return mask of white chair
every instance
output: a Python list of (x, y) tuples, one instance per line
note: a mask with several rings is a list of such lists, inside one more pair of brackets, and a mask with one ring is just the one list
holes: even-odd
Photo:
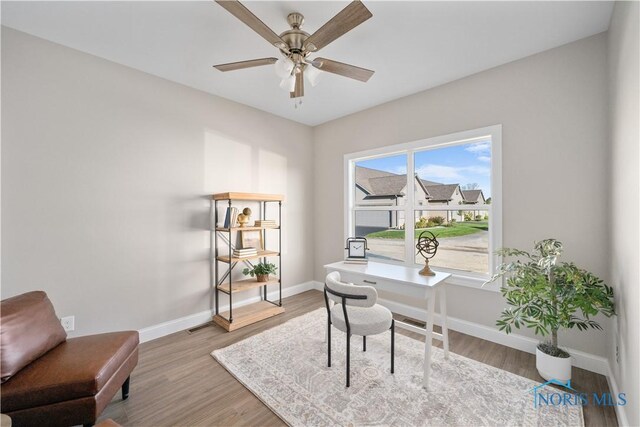
[[(394, 374), (394, 341), (395, 323), (390, 310), (376, 303), (377, 299), (377, 291), (371, 286), (356, 286), (350, 283), (340, 282), (340, 272), (332, 272), (327, 275), (324, 290), (324, 295), (328, 318), (327, 330), (328, 352), (328, 367), (331, 367), (331, 325), (346, 333), (346, 386), (350, 387), (350, 343), (351, 335), (359, 335), (363, 337), (363, 351), (366, 351), (366, 336), (382, 333), (391, 329), (391, 373)], [(335, 302), (334, 306), (330, 307), (329, 300)]]

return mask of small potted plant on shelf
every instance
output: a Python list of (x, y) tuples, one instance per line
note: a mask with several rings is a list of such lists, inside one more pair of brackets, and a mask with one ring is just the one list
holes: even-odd
[(533, 253), (507, 248), (499, 249), (496, 253), (501, 256), (515, 258), (510, 262), (504, 262), (497, 269), (497, 273), (484, 284), (492, 282), (499, 278), (506, 278), (501, 288), (501, 292), (511, 307), (503, 310), (501, 317), (496, 323), (500, 330), (510, 333), (513, 325), (517, 328), (524, 326), (533, 329), (537, 335), (551, 337), (550, 341), (538, 345), (536, 351), (536, 367), (540, 375), (546, 380), (554, 379), (565, 382), (571, 379), (571, 361), (569, 353), (558, 347), (558, 330), (576, 328), (581, 331), (591, 328), (602, 330), (601, 326), (590, 318), (600, 313), (608, 317), (615, 315), (613, 289), (605, 284), (597, 276), (570, 263), (558, 263), (557, 261), (563, 250), (562, 243), (554, 239), (546, 239), (535, 244)]
[(257, 282), (268, 282), (270, 274), (275, 274), (277, 269), (275, 265), (271, 263), (259, 263), (251, 268), (246, 268), (242, 271), (244, 275), (249, 275), (252, 277), (257, 277)]

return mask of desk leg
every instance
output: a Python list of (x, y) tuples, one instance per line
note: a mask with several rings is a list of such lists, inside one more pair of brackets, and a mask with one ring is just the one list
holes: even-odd
[(435, 304), (435, 293), (432, 289), (428, 294), (427, 309), (427, 317), (425, 341), (424, 371), (423, 374), (423, 387), (428, 390), (429, 388), (429, 382), (431, 370), (432, 343), (433, 341), (433, 323)]
[(439, 291), (440, 301), (440, 306), (441, 322), (443, 342), (444, 356), (445, 360), (449, 358), (449, 348), (448, 329), (447, 312), (446, 291), (446, 287), (441, 285)]

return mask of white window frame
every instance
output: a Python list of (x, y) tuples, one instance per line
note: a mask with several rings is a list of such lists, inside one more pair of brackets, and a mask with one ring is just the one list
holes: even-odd
[(502, 246), (502, 125), (498, 124), (486, 127), (399, 144), (344, 155), (344, 207), (344, 240), (353, 235), (355, 228), (355, 212), (369, 210), (382, 211), (405, 211), (405, 261), (375, 260), (378, 262), (415, 267), (414, 243), (413, 243), (415, 210), (443, 210), (442, 206), (429, 208), (425, 205), (415, 205), (415, 179), (407, 179), (406, 199), (403, 206), (359, 206), (355, 207), (354, 175), (356, 162), (378, 158), (405, 154), (407, 158), (407, 177), (414, 172), (414, 154), (421, 151), (472, 142), (487, 137), (491, 137), (491, 204), (469, 205), (469, 209), (465, 209), (461, 206), (456, 206), (457, 210), (487, 210), (489, 214), (489, 274), (483, 274), (432, 266), (434, 270), (452, 273), (452, 278), (448, 281), (455, 284), (499, 292), (500, 286), (498, 282), (482, 287), (482, 283), (487, 279), (501, 261), (494, 251)]

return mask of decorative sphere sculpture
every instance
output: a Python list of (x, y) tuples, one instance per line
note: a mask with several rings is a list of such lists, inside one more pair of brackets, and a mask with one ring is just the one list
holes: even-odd
[(250, 219), (250, 216), (252, 212), (250, 208), (247, 207), (243, 209), (242, 213), (239, 214), (237, 220), (238, 218), (239, 226), (242, 227), (246, 227)]
[(435, 235), (431, 232), (426, 230), (421, 232), (419, 236), (417, 241), (416, 248), (421, 256), (425, 259), (425, 266), (419, 273), (420, 275), (431, 276), (435, 276), (435, 273), (430, 269), (429, 264), (429, 259), (433, 258), (436, 255), (439, 244)]

